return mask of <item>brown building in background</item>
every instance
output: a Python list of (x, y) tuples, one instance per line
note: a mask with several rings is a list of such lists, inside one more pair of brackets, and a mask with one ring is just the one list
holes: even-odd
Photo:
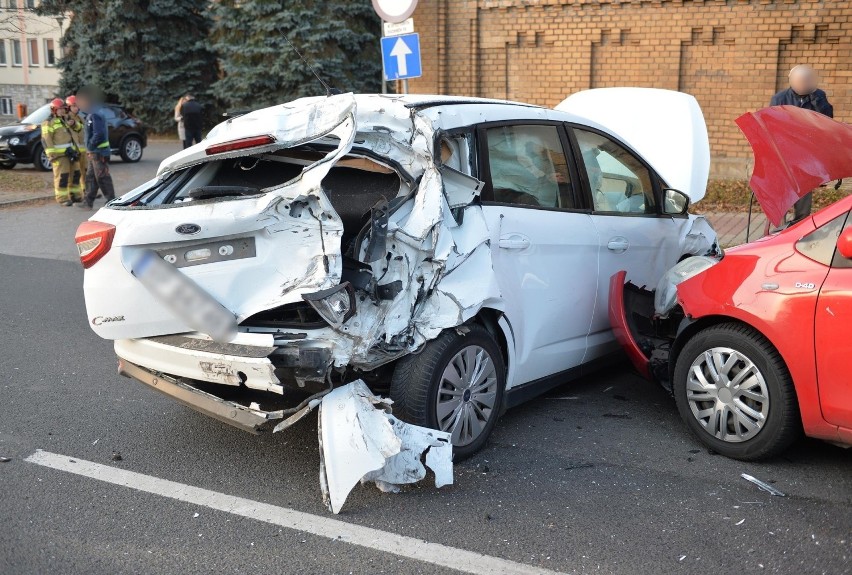
[(852, 119), (852, 11), (851, 1), (775, 0), (421, 0), (414, 15), (416, 31), (420, 33), (424, 77), (410, 82), (410, 92), (479, 96), (524, 101), (552, 107), (573, 92), (590, 88), (621, 86), (656, 87), (682, 91), (695, 95), (704, 110), (710, 136), (714, 177), (745, 178), (751, 151), (733, 121), (740, 113), (766, 106), (774, 93), (787, 87), (787, 73), (795, 64), (810, 63), (821, 73), (821, 84), (835, 108), (835, 118), (848, 122)]

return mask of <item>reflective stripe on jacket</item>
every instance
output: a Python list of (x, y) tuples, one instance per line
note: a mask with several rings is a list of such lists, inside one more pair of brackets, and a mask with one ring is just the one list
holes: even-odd
[(69, 148), (78, 148), (80, 140), (82, 125), (76, 122), (74, 126), (68, 126), (60, 117), (53, 116), (42, 123), (42, 140), (45, 152), (52, 161), (57, 157), (65, 154), (65, 150)]

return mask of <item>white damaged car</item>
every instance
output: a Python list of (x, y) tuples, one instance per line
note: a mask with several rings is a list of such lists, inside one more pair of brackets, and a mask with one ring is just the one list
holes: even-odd
[(247, 114), (218, 125), (204, 141), (165, 160), (153, 180), (105, 206), (79, 228), (75, 239), (85, 271), (85, 301), (92, 330), (113, 341), (122, 372), (201, 412), (248, 431), (286, 428), (312, 409), (334, 387), (359, 379), (394, 401), (394, 413), (405, 421), (450, 433), (457, 459), (481, 449), (500, 415), (506, 409), (595, 368), (621, 352), (611, 330), (608, 311), (609, 277), (623, 269), (635, 285), (655, 286), (666, 271), (684, 257), (717, 253), (716, 234), (703, 218), (686, 214), (689, 204), (703, 198), (709, 169), (709, 149), (703, 115), (692, 96), (661, 90), (619, 88), (579, 92), (554, 109), (509, 102), (441, 96), (340, 95), (302, 99)]

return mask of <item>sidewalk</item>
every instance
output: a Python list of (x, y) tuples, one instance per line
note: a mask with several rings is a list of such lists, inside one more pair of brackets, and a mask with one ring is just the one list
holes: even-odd
[[(716, 231), (721, 245), (724, 248), (736, 246), (747, 242), (746, 237), (746, 231), (748, 220), (748, 212), (707, 212), (703, 214)], [(750, 226), (749, 240), (753, 241), (763, 236), (764, 229), (767, 219), (757, 206), (753, 212)]]

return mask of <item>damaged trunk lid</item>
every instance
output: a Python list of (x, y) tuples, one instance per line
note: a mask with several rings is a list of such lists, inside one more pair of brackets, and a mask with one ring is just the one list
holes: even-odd
[[(107, 339), (130, 339), (200, 330), (227, 341), (234, 327), (255, 313), (302, 300), (302, 294), (323, 290), (341, 283), (341, 241), (344, 225), (320, 185), (334, 164), (352, 148), (355, 131), (355, 99), (350, 93), (331, 97), (299, 100), (273, 109), (243, 116), (217, 126), (206, 140), (164, 161), (153, 186), (177, 190), (168, 201), (145, 203), (145, 194), (132, 192), (95, 214), (91, 220), (115, 226), (110, 249), (85, 272), (84, 287), (88, 318), (96, 334)], [(273, 161), (275, 152), (321, 141), (314, 154), (295, 166)], [(262, 178), (256, 170), (262, 154), (270, 154)], [(224, 321), (234, 325), (202, 330), (200, 326), (211, 326)]]

